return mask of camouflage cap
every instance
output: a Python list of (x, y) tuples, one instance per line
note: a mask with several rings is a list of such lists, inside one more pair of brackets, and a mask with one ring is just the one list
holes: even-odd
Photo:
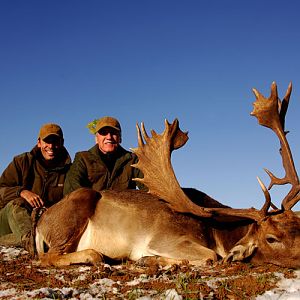
[(100, 118), (97, 122), (95, 126), (95, 133), (99, 131), (101, 129), (105, 127), (111, 127), (120, 132), (121, 134), (121, 128), (120, 124), (118, 120), (112, 117), (106, 116), (101, 118)]
[(52, 123), (47, 123), (49, 124), (45, 124), (40, 128), (39, 137), (39, 138), (43, 140), (49, 136), (52, 135), (59, 136), (57, 137), (63, 138), (63, 133), (61, 128), (59, 125)]

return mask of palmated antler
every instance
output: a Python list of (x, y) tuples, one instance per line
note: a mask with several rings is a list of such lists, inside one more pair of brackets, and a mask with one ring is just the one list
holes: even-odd
[(182, 132), (179, 127), (179, 123), (177, 119), (171, 124), (165, 121), (165, 131), (160, 135), (153, 130), (151, 131), (152, 137), (148, 136), (143, 123), (141, 125), (141, 130), (137, 124), (138, 138), (138, 148), (131, 149), (139, 158), (138, 163), (132, 166), (140, 169), (144, 173), (144, 178), (135, 178), (134, 180), (145, 184), (149, 189), (149, 193), (154, 194), (166, 202), (175, 211), (183, 213), (190, 213), (201, 217), (232, 221), (242, 219), (250, 219), (258, 221), (262, 220), (265, 215), (265, 209), (260, 211), (253, 208), (249, 209), (215, 208), (203, 208), (193, 203), (185, 194), (182, 190), (175, 176), (171, 163), (171, 154), (173, 150), (181, 147), (187, 142), (188, 138), (187, 133)]
[(139, 160), (138, 163), (132, 166), (138, 168), (144, 173), (144, 178), (136, 178), (133, 180), (141, 182), (149, 188), (149, 193), (153, 194), (168, 202), (171, 208), (179, 212), (189, 212), (194, 213), (195, 208), (197, 209), (197, 213), (204, 217), (212, 216), (202, 208), (200, 208), (189, 200), (180, 187), (171, 164), (171, 152), (175, 149), (182, 147), (188, 140), (188, 135), (180, 130), (178, 121), (176, 118), (172, 124), (165, 120), (165, 131), (160, 135), (153, 130), (151, 130), (152, 138), (149, 137), (142, 122), (141, 126), (141, 130), (137, 124), (138, 138), (138, 148), (130, 149), (138, 156)]
[(299, 201), (300, 197), (299, 193), (300, 189), (299, 180), (294, 163), (292, 155), (286, 136), (287, 133), (284, 128), (285, 126), (285, 117), (287, 110), (292, 89), (292, 85), (290, 82), (285, 96), (282, 101), (278, 97), (277, 86), (275, 82), (273, 82), (271, 88), (271, 96), (267, 99), (255, 89), (252, 89), (256, 97), (256, 101), (254, 103), (254, 108), (250, 115), (257, 117), (259, 124), (272, 129), (279, 139), (281, 147), (280, 152), (282, 159), (283, 166), (285, 171), (285, 175), (283, 178), (279, 178), (273, 175), (273, 173), (266, 169), (265, 170), (270, 177), (271, 181), (268, 189), (270, 190), (274, 184), (278, 185), (291, 184), (291, 189), (282, 202), (282, 208), (285, 210), (289, 210)]

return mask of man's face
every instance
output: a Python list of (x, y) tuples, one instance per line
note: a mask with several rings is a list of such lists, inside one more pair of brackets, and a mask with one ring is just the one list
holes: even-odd
[(97, 132), (95, 138), (100, 150), (101, 151), (105, 154), (110, 153), (116, 151), (121, 141), (121, 137), (119, 131), (111, 127), (104, 127)]
[(42, 140), (43, 139), (38, 139), (38, 146), (41, 150), (41, 152), (45, 160), (51, 160), (55, 159), (59, 155), (60, 151), (63, 146), (63, 139), (55, 135), (51, 135)]

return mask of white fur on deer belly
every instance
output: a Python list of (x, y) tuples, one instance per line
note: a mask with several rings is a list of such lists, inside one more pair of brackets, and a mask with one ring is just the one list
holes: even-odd
[(133, 239), (125, 233), (121, 231), (112, 230), (111, 228), (107, 230), (107, 226), (98, 226), (93, 222), (89, 222), (87, 227), (81, 238), (77, 247), (77, 251), (88, 249), (93, 249), (111, 258), (115, 259), (128, 258), (134, 260), (136, 260), (144, 256), (151, 256), (155, 254), (149, 252), (148, 245), (152, 237), (145, 235), (136, 235)]

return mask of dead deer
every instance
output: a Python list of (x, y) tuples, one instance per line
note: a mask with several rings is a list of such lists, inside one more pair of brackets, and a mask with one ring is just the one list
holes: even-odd
[(273, 82), (270, 97), (265, 99), (257, 90), (253, 89), (256, 98), (252, 115), (256, 117), (261, 125), (271, 128), (279, 138), (283, 165), (286, 175), (281, 179), (276, 177), (270, 171), (266, 170), (271, 180), (269, 190), (275, 184), (291, 184), (291, 189), (283, 200), (280, 209), (274, 208), (270, 210), (272, 204), (269, 191), (259, 179), (265, 198), (265, 203), (261, 209), (233, 209), (219, 203), (202, 192), (195, 192), (196, 196), (189, 197), (191, 191), (183, 190), (178, 183), (171, 164), (171, 153), (185, 144), (188, 139), (187, 133), (181, 131), (177, 119), (170, 125), (166, 120), (164, 133), (158, 134), (152, 130), (150, 138), (143, 125), (137, 126), (138, 134), (138, 147), (132, 150), (137, 154), (139, 161), (135, 166), (144, 172), (144, 178), (135, 180), (144, 183), (149, 189), (148, 193), (136, 190), (119, 191), (107, 190), (99, 192), (89, 189), (80, 189), (71, 193), (61, 201), (50, 208), (41, 216), (36, 228), (36, 244), (39, 257), (44, 265), (62, 266), (77, 263), (97, 263), (107, 257), (113, 259), (128, 259), (142, 263), (155, 262), (162, 264), (180, 263), (184, 259), (195, 265), (202, 265), (210, 261), (215, 262), (219, 259), (226, 261), (247, 261), (255, 263), (271, 263), (287, 267), (300, 268), (300, 219), (290, 210), (299, 200), (299, 181), (285, 132), (285, 117), (292, 88), (291, 83), (283, 100), (278, 100), (277, 87)]

